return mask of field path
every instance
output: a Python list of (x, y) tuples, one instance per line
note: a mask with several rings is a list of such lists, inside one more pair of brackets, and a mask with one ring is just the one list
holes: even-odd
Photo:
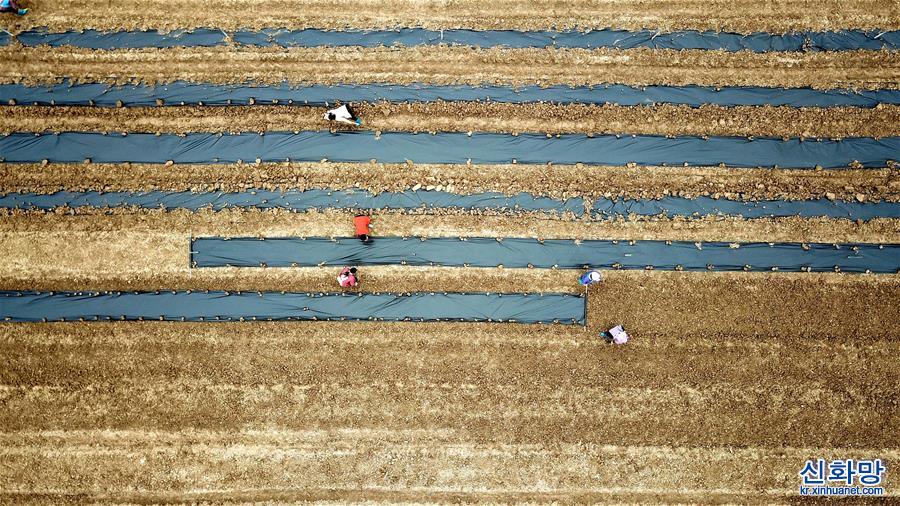
[(196, 3), (185, 0), (114, 0), (98, 8), (76, 0), (46, 0), (36, 4), (27, 19), (18, 20), (10, 17), (3, 20), (7, 28), (15, 30), (31, 26), (45, 26), (53, 30), (91, 28), (111, 30), (122, 29), (169, 29), (199, 27), (214, 27), (230, 30), (246, 28), (389, 28), (419, 26), (436, 29), (457, 28), (539, 30), (543, 29), (604, 28), (671, 30), (684, 29), (736, 31), (746, 33), (757, 31), (780, 32), (806, 30), (832, 30), (844, 28), (877, 29), (897, 29), (900, 25), (896, 3), (889, 0), (781, 0), (762, 2), (747, 0), (594, 0), (586, 1), (564, 0), (536, 1), (498, 0), (486, 3), (475, 0), (388, 0), (261, 0), (253, 3), (252, 9), (244, 9), (227, 0), (207, 0), (199, 10)]

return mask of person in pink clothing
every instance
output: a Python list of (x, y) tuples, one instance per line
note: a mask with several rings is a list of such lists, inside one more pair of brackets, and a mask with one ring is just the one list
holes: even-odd
[(629, 340), (629, 336), (624, 329), (622, 325), (618, 325), (607, 331), (601, 332), (601, 336), (608, 342), (619, 345), (624, 344)]
[(340, 273), (337, 278), (338, 283), (342, 287), (354, 287), (358, 285), (358, 280), (356, 275), (357, 269), (354, 267), (349, 267), (345, 266)]

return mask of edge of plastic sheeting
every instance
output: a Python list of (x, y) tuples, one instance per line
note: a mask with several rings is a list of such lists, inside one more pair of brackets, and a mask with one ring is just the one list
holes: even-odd
[(458, 293), (437, 292), (375, 293), (365, 294), (345, 293), (183, 291), (135, 292), (60, 292), (0, 291), (0, 314), (5, 321), (18, 322), (143, 320), (209, 322), (244, 321), (418, 321), (428, 322), (449, 321), (480, 322), (586, 324), (586, 313), (582, 294)]
[(894, 273), (900, 272), (900, 244), (746, 243), (668, 241), (635, 241), (468, 237), (460, 238), (377, 237), (365, 244), (355, 238), (244, 238), (198, 237), (193, 239), (194, 267), (282, 267), (360, 265), (450, 266), (459, 267), (554, 268), (582, 269), (586, 268), (647, 269), (698, 271), (752, 271)]
[(453, 29), (436, 31), (418, 28), (405, 28), (394, 30), (357, 30), (285, 29), (239, 30), (231, 32), (207, 28), (196, 28), (162, 32), (155, 30), (131, 31), (100, 31), (92, 29), (78, 31), (50, 32), (46, 29), (34, 29), (16, 34), (16, 40), (26, 46), (48, 45), (52, 47), (68, 46), (97, 49), (200, 47), (226, 45), (230, 39), (238, 45), (288, 47), (358, 46), (365, 47), (393, 46), (452, 45), (523, 48), (544, 47), (575, 48), (618, 48), (687, 49), (766, 52), (869, 50), (892, 50), (900, 48), (900, 31), (858, 30), (810, 31), (779, 34), (756, 32), (745, 34), (726, 32), (687, 30), (668, 32), (645, 30), (630, 31), (617, 29), (548, 31), (484, 30)]
[(870, 220), (876, 218), (900, 218), (900, 202), (877, 201), (873, 202), (863, 202), (833, 201), (826, 198), (803, 200), (751, 200), (746, 201), (702, 196), (694, 198), (668, 197), (657, 199), (595, 199), (591, 211), (592, 218), (635, 215), (642, 216), (654, 216), (663, 215), (668, 217), (693, 216), (739, 216), (746, 219), (781, 217), (819, 217)]
[(358, 209), (458, 209), (542, 211), (546, 212), (584, 214), (584, 200), (580, 197), (561, 199), (537, 196), (524, 192), (509, 196), (498, 192), (485, 192), (470, 194), (458, 194), (442, 191), (420, 190), (416, 191), (371, 193), (364, 190), (345, 189), (273, 190), (252, 189), (239, 192), (179, 192), (169, 191), (127, 192), (76, 192), (62, 191), (49, 194), (21, 193), (0, 194), (0, 208), (38, 209), (47, 210), (59, 207), (130, 207), (198, 210), (204, 208), (220, 209), (231, 208), (293, 209), (298, 210), (335, 208)]
[(626, 166), (631, 163), (642, 165), (676, 165), (748, 167), (841, 168), (854, 164), (867, 168), (883, 168), (900, 153), (900, 137), (868, 138), (849, 138), (838, 141), (764, 138), (708, 137), (617, 136), (613, 135), (590, 136), (573, 134), (550, 138), (535, 134), (514, 135), (490, 133), (441, 133), (433, 135), (402, 132), (350, 132), (304, 131), (296, 134), (288, 132), (269, 132), (264, 135), (247, 133), (229, 135), (209, 133), (177, 134), (113, 134), (73, 132), (55, 134), (15, 133), (0, 137), (0, 156), (5, 162), (18, 163), (39, 162), (45, 159), (52, 162), (80, 162), (86, 160), (102, 163), (132, 162), (137, 163), (231, 163), (256, 160), (268, 162), (328, 160), (338, 162), (363, 162), (373, 160), (399, 164), (412, 159), (415, 163), (483, 164), (523, 163), (532, 164), (558, 163)]
[[(243, 208), (304, 210), (313, 209), (392, 209), (411, 210), (447, 209), (509, 211), (535, 211), (572, 214), (579, 217), (584, 215), (584, 198), (557, 199), (521, 192), (512, 196), (494, 192), (462, 194), (430, 190), (373, 193), (356, 189), (269, 190), (249, 189), (238, 192), (145, 191), (139, 192), (60, 191), (46, 194), (13, 192), (0, 195), (0, 209), (50, 210), (62, 207), (75, 208), (81, 207), (106, 208), (132, 207), (151, 209), (210, 209)], [(900, 218), (900, 202), (857, 202), (835, 201), (823, 198), (804, 200), (735, 200), (707, 197), (666, 197), (659, 199), (594, 199), (590, 216), (595, 219), (632, 215), (677, 217), (727, 215), (749, 219), (779, 217), (819, 217), (870, 220), (876, 218)]]
[(360, 84), (294, 86), (286, 83), (273, 86), (250, 83), (238, 84), (213, 84), (176, 81), (162, 85), (112, 85), (101, 83), (76, 84), (65, 81), (57, 84), (42, 86), (28, 86), (21, 84), (0, 84), (0, 102), (14, 101), (22, 104), (57, 105), (138, 106), (152, 106), (160, 100), (167, 104), (247, 105), (251, 102), (319, 106), (324, 106), (339, 100), (346, 102), (369, 102), (484, 101), (508, 103), (530, 103), (534, 102), (635, 105), (672, 104), (696, 107), (706, 104), (725, 106), (747, 106), (760, 105), (806, 107), (875, 107), (880, 104), (900, 105), (900, 90), (817, 90), (810, 88), (793, 88), (674, 86), (631, 86), (619, 84), (600, 84), (588, 87), (551, 86), (547, 87), (532, 86), (516, 87), (488, 85), (481, 86), (412, 84), (408, 85)]

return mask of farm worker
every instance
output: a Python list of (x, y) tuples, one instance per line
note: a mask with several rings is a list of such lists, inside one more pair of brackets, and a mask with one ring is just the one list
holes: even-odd
[(579, 281), (582, 286), (587, 286), (593, 284), (598, 283), (602, 281), (602, 276), (600, 272), (596, 270), (589, 270), (580, 276)]
[(353, 287), (357, 286), (358, 282), (356, 275), (357, 269), (354, 267), (349, 267), (345, 266), (342, 270), (337, 278), (338, 282), (341, 287)]
[(337, 121), (358, 126), (361, 124), (361, 120), (357, 117), (351, 108), (346, 104), (329, 110), (325, 113), (324, 118), (330, 121)]
[(362, 215), (358, 215), (354, 217), (355, 234), (357, 238), (364, 242), (364, 243), (369, 241), (370, 225), (371, 220), (370, 217)]
[(15, 0), (0, 0), (0, 12), (4, 13), (9, 12), (15, 13), (20, 16), (25, 15), (28, 11), (28, 9), (19, 7)]
[(622, 325), (618, 325), (610, 329), (609, 333), (612, 338), (612, 342), (615, 344), (624, 344), (628, 341), (629, 337), (625, 331)]
[(624, 344), (628, 341), (629, 337), (625, 331), (622, 325), (618, 325), (607, 331), (601, 332), (600, 335), (609, 342), (620, 345)]

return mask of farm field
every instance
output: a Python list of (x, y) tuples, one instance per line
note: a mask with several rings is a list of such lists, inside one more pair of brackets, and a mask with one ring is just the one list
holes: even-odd
[[(578, 1), (262, 0), (254, 3), (114, 0), (103, 5), (65, 0), (23, 1), (27, 15), (0, 14), (0, 397), (0, 504), (398, 502), (790, 503), (800, 501), (801, 471), (808, 460), (882, 459), (881, 500), (896, 500), (900, 434), (900, 14), (895, 1)], [(361, 124), (329, 123), (322, 115), (349, 102)], [(360, 285), (342, 289), (335, 278), (344, 264), (359, 267)], [(371, 216), (371, 246), (354, 239), (354, 216)], [(599, 334), (621, 323), (631, 336), (626, 345), (607, 344)], [(604, 281), (584, 288), (577, 279), (588, 268), (600, 269)]]

